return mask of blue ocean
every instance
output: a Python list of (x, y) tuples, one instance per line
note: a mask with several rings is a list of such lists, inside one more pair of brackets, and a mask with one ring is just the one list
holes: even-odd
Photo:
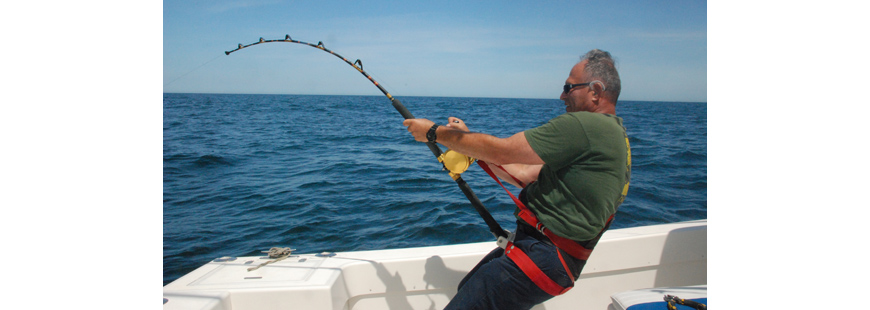
[[(272, 247), (293, 247), (300, 253), (312, 253), (430, 246), (495, 240), (484, 222), (424, 143), (416, 142), (401, 123), (403, 119), (384, 96), (236, 95), (230, 94), (163, 94), (163, 285), (220, 256), (258, 255)], [(620, 101), (616, 110), (627, 128), (632, 154), (632, 177), (628, 196), (614, 220), (611, 229), (707, 218), (707, 103)], [(539, 125), (564, 112), (564, 102), (554, 99), (398, 97), (415, 116), (445, 124), (448, 116), (463, 118), (471, 130), (504, 137)], [(475, 164), (462, 176), (504, 229), (514, 229), (513, 203), (506, 193)]]

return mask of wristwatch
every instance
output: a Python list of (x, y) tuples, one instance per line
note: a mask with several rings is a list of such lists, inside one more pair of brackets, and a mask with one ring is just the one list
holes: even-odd
[(436, 134), (436, 130), (439, 125), (437, 124), (433, 124), (433, 125), (429, 130), (426, 135), (428, 142), (432, 142), (432, 143), (436, 142), (437, 138)]

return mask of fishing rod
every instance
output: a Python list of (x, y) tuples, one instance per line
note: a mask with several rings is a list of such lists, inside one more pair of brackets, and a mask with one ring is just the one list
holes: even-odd
[[(464, 155), (455, 152), (450, 150), (443, 152), (435, 142), (426, 142), (428, 147), (454, 180), (479, 214), (483, 218), (490, 230), (500, 241), (508, 237), (506, 232), (491, 215), (467, 183), (462, 179), (460, 174), (466, 170), (473, 160)], [(326, 48), (321, 41), (316, 44), (300, 41), (292, 39), (289, 35), (285, 35), (285, 39), (271, 40), (266, 40), (261, 37), (258, 42), (252, 43), (247, 45), (239, 44), (237, 48), (230, 51), (225, 51), (226, 55), (251, 46), (265, 43), (280, 42), (301, 44), (316, 48), (331, 54), (339, 58), (357, 70), (378, 88), (391, 102), (394, 108), (406, 119), (414, 119), (414, 117), (410, 112), (399, 100), (395, 98), (382, 86), (364, 71), (362, 63), (358, 58), (354, 63), (342, 56)]]

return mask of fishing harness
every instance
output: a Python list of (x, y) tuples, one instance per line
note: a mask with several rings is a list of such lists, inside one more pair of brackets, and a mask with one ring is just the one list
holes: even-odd
[[(567, 292), (573, 285), (575, 277), (562, 256), (562, 251), (579, 260), (586, 261), (591, 253), (595, 245), (613, 220), (613, 214), (607, 221), (606, 225), (594, 239), (586, 242), (586, 247), (575, 241), (557, 235), (544, 226), (522, 201), (514, 196), (493, 173), (487, 164), (478, 161), (479, 165), (507, 192), (520, 210), (519, 217), (549, 239), (558, 249), (558, 255), (572, 283), (567, 287), (562, 287), (550, 278), (520, 249), (514, 246), (513, 242), (515, 234), (502, 229), (461, 176), (475, 159), (451, 150), (443, 152), (431, 138), (427, 145), (449, 175), (457, 184), (497, 239), (497, 245), (505, 250), (506, 255), (539, 287), (550, 295), (556, 296)], [(316, 48), (331, 54), (339, 58), (356, 69), (379, 89), (391, 102), (394, 108), (406, 119), (413, 119), (414, 117), (401, 102), (390, 94), (376, 81), (364, 71), (360, 59), (353, 62), (326, 48), (321, 41), (316, 44), (295, 40), (288, 35), (282, 40), (266, 40), (262, 38), (257, 42), (246, 45), (238, 44), (237, 48), (230, 51), (224, 51), (226, 55), (248, 47), (264, 43), (281, 42), (301, 44)], [(262, 266), (288, 257), (290, 253), (279, 253), (274, 260), (253, 268), (253, 270)], [(524, 184), (515, 177), (510, 175), (519, 184)], [(501, 166), (495, 165), (503, 170)]]
[[(567, 274), (571, 280), (571, 284), (567, 287), (562, 287), (548, 276), (530, 259), (526, 253), (513, 245), (513, 232), (507, 237), (498, 237), (497, 244), (504, 249), (507, 256), (542, 290), (553, 296), (557, 296), (563, 294), (572, 288), (575, 281), (574, 275), (562, 255), (563, 251), (569, 255), (584, 262), (588, 259), (599, 239), (609, 227), (614, 215), (610, 216), (604, 227), (595, 238), (587, 242), (585, 246), (573, 240), (559, 236), (544, 226), (527, 206), (507, 189), (489, 167), (487, 163), (478, 160), (478, 165), (505, 190), (519, 209), (518, 217), (551, 241), (557, 249), (558, 256)], [(492, 164), (507, 174), (522, 186), (526, 185), (499, 165)]]

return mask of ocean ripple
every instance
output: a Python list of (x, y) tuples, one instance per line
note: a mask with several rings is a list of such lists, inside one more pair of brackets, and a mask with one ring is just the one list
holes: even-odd
[[(494, 240), (480, 216), (425, 146), (412, 140), (386, 98), (373, 96), (218, 95), (203, 94), (164, 94), (163, 147), (163, 240), (164, 284), (219, 256), (257, 255), (273, 246), (291, 246), (302, 252), (369, 250), (451, 244)], [(619, 104), (617, 113), (624, 118), (632, 149), (632, 181), (627, 199), (618, 212), (612, 228), (619, 228), (706, 218), (706, 103), (625, 102)], [(408, 97), (399, 99), (418, 116), (444, 123), (449, 115), (463, 118), (471, 129), (503, 137), (542, 124), (565, 110), (560, 100), (471, 98)], [(475, 166), (462, 175), (501, 226), (514, 229), (514, 205), (504, 191)]]

